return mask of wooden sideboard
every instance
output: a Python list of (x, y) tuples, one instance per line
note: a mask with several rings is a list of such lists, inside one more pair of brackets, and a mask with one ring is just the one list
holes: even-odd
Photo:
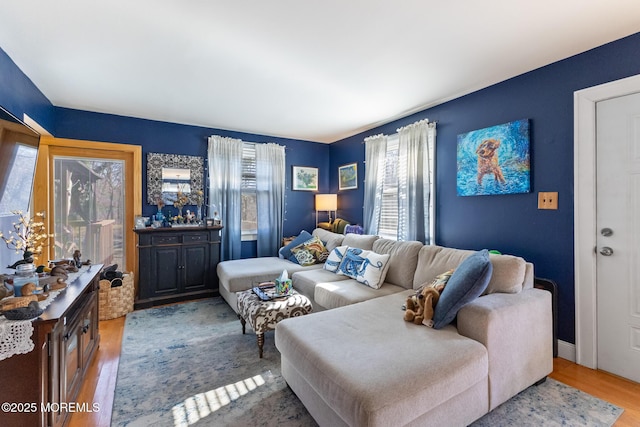
[(137, 298), (135, 304), (136, 309), (151, 307), (155, 305), (219, 295), (218, 290), (218, 279), (216, 269), (220, 256), (221, 226), (201, 227), (154, 228), (135, 229), (138, 237), (139, 281)]
[(0, 362), (0, 402), (3, 406), (0, 416), (0, 426), (31, 426), (54, 427), (63, 426), (68, 422), (70, 410), (94, 411), (99, 409), (94, 406), (94, 402), (75, 402), (88, 367), (94, 357), (99, 343), (98, 318), (98, 303), (99, 275), (102, 265), (95, 265), (88, 268), (83, 268), (78, 276), (67, 282), (68, 286), (58, 294), (40, 317), (33, 321), (33, 335), (34, 348), (30, 353), (15, 355)]

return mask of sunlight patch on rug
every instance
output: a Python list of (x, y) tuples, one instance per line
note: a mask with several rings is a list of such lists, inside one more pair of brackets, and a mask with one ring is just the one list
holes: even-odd
[(182, 402), (172, 408), (175, 427), (186, 427), (194, 424), (210, 415), (218, 410), (259, 387), (267, 383), (261, 374), (256, 376), (203, 393), (199, 393), (186, 399)]

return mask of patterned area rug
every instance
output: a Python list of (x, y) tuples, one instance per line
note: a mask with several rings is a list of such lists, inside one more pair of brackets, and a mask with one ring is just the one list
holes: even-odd
[[(249, 331), (242, 336), (240, 323), (236, 315), (220, 297), (199, 301), (134, 312), (127, 315), (125, 326), (112, 415), (112, 426), (261, 426), (315, 426), (316, 424), (298, 399), (287, 386), (280, 373), (279, 355), (273, 341), (273, 333), (266, 333), (263, 359), (259, 359), (255, 335)], [(473, 427), (490, 426), (611, 426), (622, 412), (622, 409), (550, 379), (540, 386), (531, 387), (474, 423)]]

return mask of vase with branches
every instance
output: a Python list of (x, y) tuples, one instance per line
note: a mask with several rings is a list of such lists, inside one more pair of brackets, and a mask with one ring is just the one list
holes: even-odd
[(191, 193), (191, 198), (192, 200), (195, 204), (197, 208), (197, 212), (196, 219), (199, 224), (202, 220), (202, 207), (204, 200), (204, 194), (202, 190), (195, 190), (197, 191)]
[(178, 191), (176, 195), (176, 199), (173, 202), (174, 207), (178, 209), (178, 213), (177, 217), (179, 221), (184, 218), (183, 217), (183, 210), (184, 206), (188, 203), (188, 198), (182, 191)]
[(4, 242), (8, 248), (14, 250), (18, 253), (22, 252), (23, 258), (12, 265), (7, 268), (16, 268), (17, 265), (24, 264), (33, 263), (34, 259), (34, 255), (40, 255), (48, 242), (54, 235), (46, 233), (46, 227), (44, 221), (45, 211), (36, 213), (34, 217), (29, 217), (20, 210), (12, 211), (13, 214), (18, 216), (18, 221), (12, 224), (13, 229), (9, 231), (7, 235), (3, 234), (0, 230), (0, 237)]

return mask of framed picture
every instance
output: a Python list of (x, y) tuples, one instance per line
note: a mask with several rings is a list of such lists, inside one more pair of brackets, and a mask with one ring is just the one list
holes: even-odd
[(147, 224), (149, 220), (149, 217), (137, 216), (135, 218), (135, 228), (137, 229), (141, 229), (146, 228)]
[(523, 119), (465, 133), (457, 136), (457, 195), (462, 196), (498, 195), (530, 192), (530, 156), (529, 119)]
[(297, 166), (293, 166), (292, 181), (292, 190), (311, 191), (318, 191), (318, 168), (310, 167)]
[(208, 227), (212, 227), (214, 224), (214, 219), (212, 218), (207, 218), (206, 221), (206, 226)]
[(357, 189), (357, 163), (353, 163), (345, 165), (339, 167), (339, 190)]

